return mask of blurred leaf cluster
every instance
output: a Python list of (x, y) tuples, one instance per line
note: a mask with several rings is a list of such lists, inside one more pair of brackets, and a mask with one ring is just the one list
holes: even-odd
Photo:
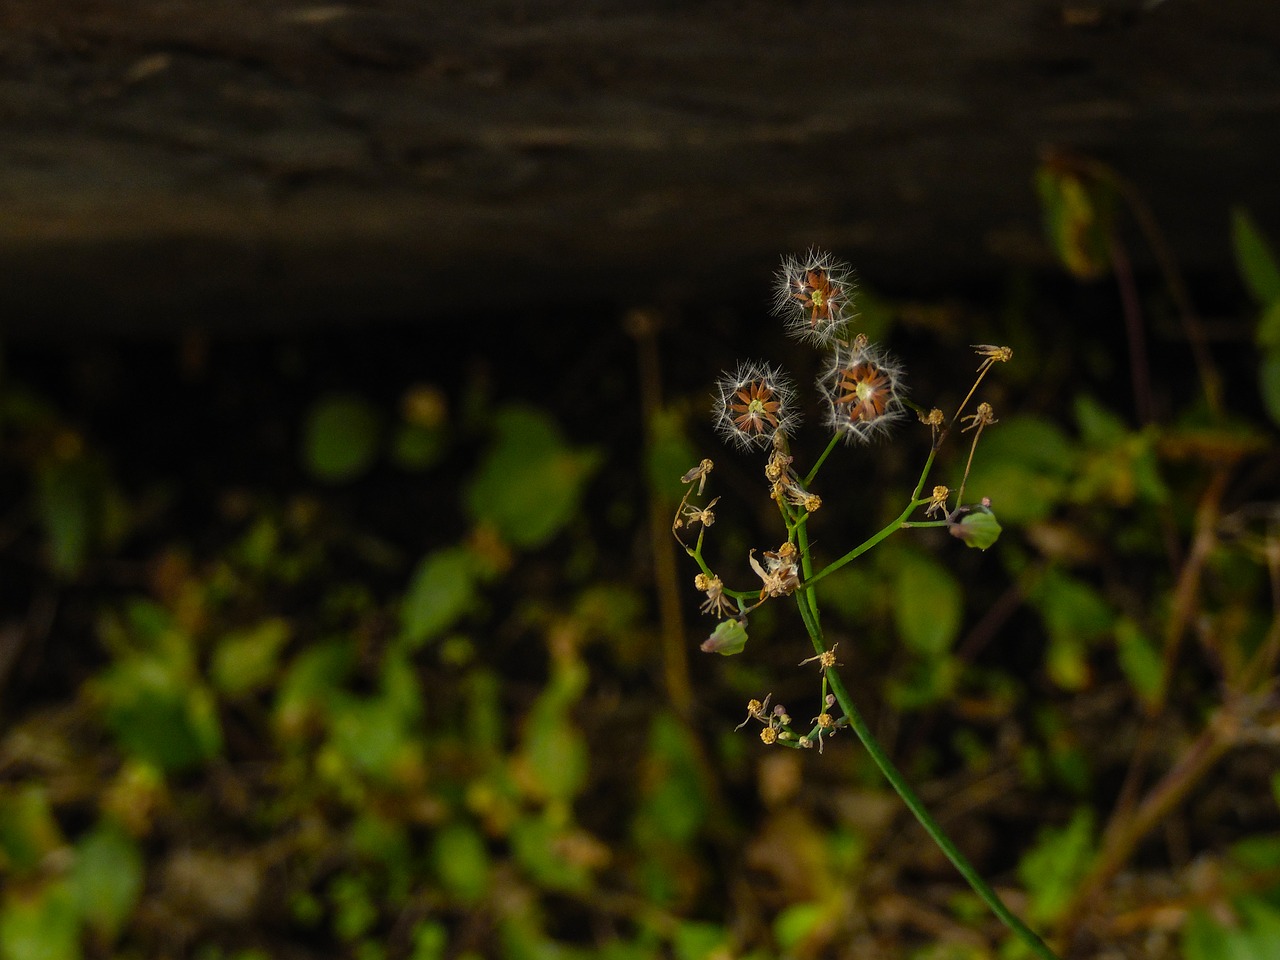
[[(835, 737), (821, 756), (769, 749), (734, 728), (749, 697), (767, 690), (799, 711), (814, 686), (793, 626), (764, 608), (752, 622), (752, 656), (721, 658), (696, 653), (713, 625), (693, 607), (673, 614), (653, 604), (644, 497), (671, 503), (708, 441), (700, 383), (649, 410), (647, 459), (609, 436), (569, 429), (564, 411), (414, 383), (392, 404), (358, 392), (317, 390), (289, 424), (293, 487), (223, 490), (212, 536), (163, 523), (168, 494), (128, 486), (116, 450), (7, 367), (0, 374), (0, 480), (8, 500), (0, 535), (7, 590), (0, 638), (0, 959), (180, 956), (209, 960), (327, 955), (378, 958), (671, 958), (905, 956), (986, 960), (1017, 955), (887, 793), (850, 736)], [(1015, 283), (1003, 309), (864, 298), (867, 322), (970, 362), (972, 342), (1010, 343), (1016, 353), (966, 485), (998, 510), (1005, 534), (983, 554), (940, 535), (894, 536), (868, 560), (833, 574), (823, 599), (831, 633), (882, 737), (968, 851), (1066, 955), (1093, 956), (1102, 944), (1190, 959), (1269, 955), (1280, 921), (1280, 781), (1275, 772), (1280, 506), (1276, 506), (1280, 269), (1263, 232), (1241, 212), (1231, 222), (1251, 333), (1226, 359), (1231, 387), (1215, 407), (1159, 282), (1143, 287), (1148, 321), (1162, 337), (1149, 380), (1158, 417), (1135, 416), (1125, 349), (1111, 319), (1075, 315)], [(1088, 169), (1056, 162), (1038, 177), (1050, 248), (1101, 313), (1126, 189)], [(899, 459), (888, 447), (837, 472), (811, 531), (817, 550), (898, 511), (905, 492)], [(776, 535), (766, 515), (734, 511), (720, 503), (716, 548), (740, 557)], [(678, 710), (663, 669), (663, 633), (682, 626), (697, 698), (693, 713)], [(61, 681), (10, 705), (21, 665), (45, 662)], [(727, 454), (716, 465), (730, 492), (764, 482)], [(924, 364), (913, 385), (948, 381)]]

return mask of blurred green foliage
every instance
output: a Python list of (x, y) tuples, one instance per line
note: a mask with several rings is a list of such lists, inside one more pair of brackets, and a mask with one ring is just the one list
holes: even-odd
[[(683, 581), (686, 650), (712, 636), (717, 656), (693, 661), (697, 713), (673, 708), (647, 575), (607, 557), (649, 557), (642, 496), (673, 502), (681, 474), (704, 456), (703, 396), (692, 389), (651, 418), (647, 456), (612, 470), (609, 437), (574, 437), (565, 418), (539, 406), (454, 398), (435, 384), (408, 387), (398, 410), (361, 394), (320, 392), (291, 422), (296, 491), (228, 491), (214, 547), (182, 532), (138, 538), (154, 498), (123, 490), (110, 448), (7, 372), (0, 386), (0, 460), (16, 504), (5, 542), (28, 546), (28, 578), (78, 603), (86, 642), (66, 696), (0, 716), (0, 959), (190, 956), (206, 960), (325, 954), (367, 958), (720, 958), (898, 956), (983, 960), (1016, 955), (923, 840), (912, 835), (873, 771), (843, 732), (817, 756), (770, 750), (735, 727), (748, 698), (768, 692), (804, 720), (823, 708), (794, 623), (768, 605), (743, 625), (697, 615), (697, 597)], [(1017, 343), (995, 424), (983, 434), (965, 490), (990, 500), (1006, 529), (979, 554), (934, 531), (905, 531), (823, 582), (823, 618), (870, 714), (966, 846), (1050, 935), (1091, 930), (1078, 955), (1109, 939), (1162, 958), (1266, 957), (1280, 930), (1280, 829), (1266, 745), (1276, 721), (1266, 652), (1275, 644), (1273, 495), (1230, 482), (1268, 473), (1280, 415), (1280, 270), (1262, 231), (1239, 211), (1230, 225), (1244, 288), (1259, 309), (1240, 357), (1260, 388), (1213, 415), (1179, 367), (1160, 421), (1134, 422), (1113, 356), (1088, 373), (1087, 329), (1069, 334), (1070, 371), (1028, 308), (978, 317), (875, 298), (867, 308), (884, 336), (900, 325), (965, 355), (977, 338)], [(1046, 167), (1038, 181), (1054, 251), (1074, 277), (1106, 275), (1117, 196), (1076, 169)], [(896, 464), (878, 451), (831, 485), (810, 532), (820, 553), (900, 509), (912, 478), (864, 476)], [(732, 456), (715, 454), (726, 492), (710, 542), (728, 565), (778, 536), (755, 506), (729, 502), (764, 485)], [(346, 505), (374, 497), (384, 476), (419, 491), (432, 519), (410, 532), (367, 530)], [(1128, 850), (1115, 846), (1150, 801), (1170, 803)], [(1150, 745), (1122, 808), (1115, 801), (1143, 738)], [(977, 509), (964, 519), (973, 538), (991, 535)], [(962, 475), (963, 456), (938, 467)]]

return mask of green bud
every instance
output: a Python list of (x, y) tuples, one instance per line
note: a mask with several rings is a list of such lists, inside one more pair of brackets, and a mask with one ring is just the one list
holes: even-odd
[(716, 653), (726, 656), (737, 654), (743, 650), (748, 638), (744, 625), (739, 620), (732, 619), (721, 622), (706, 641), (702, 643), (700, 648), (703, 652)]
[(964, 512), (960, 520), (951, 522), (949, 529), (951, 534), (964, 542), (967, 546), (983, 550), (989, 548), (999, 538), (1002, 528), (985, 499), (982, 504), (964, 507), (956, 513)]

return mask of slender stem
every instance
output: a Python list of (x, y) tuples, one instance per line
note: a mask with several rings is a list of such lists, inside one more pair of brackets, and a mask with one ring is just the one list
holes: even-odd
[(857, 547), (831, 563), (812, 576), (806, 578), (800, 587), (806, 590), (822, 579), (846, 565), (884, 540), (893, 533), (900, 529), (912, 511), (922, 504), (913, 500), (899, 517)]
[(1220, 418), (1223, 410), (1222, 380), (1208, 351), (1205, 333), (1171, 249), (1152, 211), (1136, 186), (1108, 165), (1090, 158), (1058, 153), (1055, 159), (1069, 168), (1085, 173), (1112, 187), (1127, 204), (1147, 242), (1165, 279), (1166, 286), (1181, 317), (1209, 409)]
[(881, 542), (896, 531), (902, 528), (913, 511), (926, 503), (931, 502), (927, 498), (922, 500), (920, 496), (936, 455), (936, 448), (930, 451), (910, 501), (900, 515), (871, 537), (841, 557), (829, 564), (816, 574), (811, 575), (808, 560), (807, 540), (801, 544), (802, 562), (805, 579), (801, 586), (801, 592), (812, 592), (807, 589), (820, 580), (839, 569)]
[[(829, 686), (848, 722), (879, 769), (927, 833), (992, 912), (1035, 954), (1045, 960), (1058, 960), (1057, 955), (1018, 917), (1008, 908), (946, 834), (887, 755), (865, 721), (835, 668), (824, 670), (824, 696)], [(912, 512), (929, 500), (920, 497), (934, 459), (934, 451), (931, 451), (907, 506), (897, 518), (861, 545), (814, 575), (805, 524), (797, 523), (791, 528), (797, 536), (804, 582), (795, 594), (797, 606), (816, 653), (821, 654), (828, 649), (822, 631), (814, 583), (871, 548), (902, 527)]]
[[(670, 503), (655, 487), (649, 494), (649, 529), (660, 615), (664, 684), (672, 704), (681, 718), (689, 723), (695, 702), (684, 638), (686, 633), (677, 581), (678, 575), (676, 560), (667, 529)], [(652, 431), (662, 404), (662, 383), (658, 331), (661, 318), (647, 311), (635, 311), (628, 318), (628, 327), (637, 344), (637, 358), (642, 407), (648, 444), (653, 445)], [(700, 531), (697, 548), (701, 551), (702, 535)]]
[(803, 481), (803, 486), (807, 488), (811, 485), (821, 467), (825, 461), (838, 444), (841, 435), (837, 431), (832, 437), (827, 446)]
[(1211, 770), (1236, 742), (1241, 722), (1230, 705), (1221, 709), (1173, 767), (1148, 792), (1134, 811), (1122, 820), (1109, 826), (1103, 837), (1102, 845), (1089, 870), (1076, 887), (1063, 911), (1063, 929), (1069, 929), (1090, 901), (1123, 866), (1145, 836), (1168, 815)]
[(1128, 342), (1131, 380), (1136, 411), (1140, 425), (1145, 426), (1155, 421), (1154, 404), (1151, 388), (1149, 360), (1146, 347), (1143, 317), (1132, 265), (1125, 247), (1116, 234), (1110, 236), (1110, 256), (1120, 296)]
[[(835, 668), (825, 670), (825, 677), (850, 725), (879, 769), (926, 832), (997, 918), (1003, 922), (1027, 947), (1044, 960), (1060, 960), (1057, 956), (1032, 929), (1008, 908), (951, 840), (927, 809), (885, 752), (858, 710)], [(815, 650), (821, 654), (826, 648), (812, 605), (812, 591), (804, 591), (797, 599), (802, 617), (809, 631)]]

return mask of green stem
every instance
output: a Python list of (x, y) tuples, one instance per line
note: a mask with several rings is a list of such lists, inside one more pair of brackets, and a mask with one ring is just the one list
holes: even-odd
[(803, 481), (803, 486), (807, 489), (812, 483), (823, 464), (835, 448), (840, 440), (841, 434), (837, 431), (833, 435), (827, 446)]
[[(833, 667), (824, 670), (824, 689), (829, 686), (851, 727), (881, 772), (928, 834), (990, 910), (1035, 954), (1045, 960), (1060, 960), (1036, 933), (1008, 908), (951, 840), (932, 816), (881, 746), (857, 708), (837, 671)], [(814, 583), (868, 550), (902, 527), (911, 513), (930, 499), (920, 497), (934, 459), (931, 452), (907, 506), (897, 518), (865, 542), (814, 575), (805, 524), (795, 525), (804, 581), (795, 594), (797, 606), (816, 653), (820, 654), (828, 649), (822, 631)]]
[[(936, 455), (936, 449), (930, 451), (916, 486), (906, 507), (899, 516), (867, 540), (825, 567), (815, 575), (811, 574), (807, 563), (803, 569), (805, 577), (800, 590), (805, 591), (818, 581), (839, 569), (881, 542), (893, 533), (902, 528), (913, 511), (923, 505), (930, 502), (930, 498), (921, 499), (921, 494)], [(807, 549), (801, 544), (802, 557), (807, 558)]]
[[(1060, 960), (1036, 933), (1008, 908), (941, 828), (883, 749), (855, 705), (835, 668), (825, 670), (825, 677), (849, 723), (881, 772), (931, 838), (997, 918), (1001, 920), (1027, 947), (1044, 960)], [(822, 653), (826, 648), (816, 617), (816, 606), (799, 594), (797, 599), (802, 618), (809, 632), (816, 652)], [(813, 591), (804, 591), (811, 597)]]

